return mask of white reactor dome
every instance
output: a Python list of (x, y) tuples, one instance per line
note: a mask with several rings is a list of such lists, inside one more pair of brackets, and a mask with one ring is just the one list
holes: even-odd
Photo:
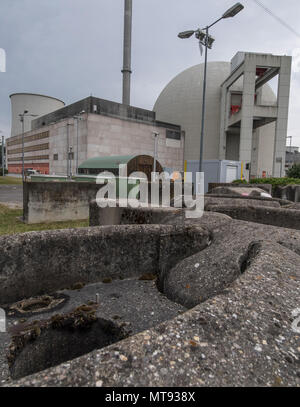
[(31, 131), (31, 121), (35, 119), (40, 116), (50, 113), (61, 108), (65, 106), (64, 102), (56, 98), (44, 95), (35, 94), (27, 93), (15, 93), (10, 95), (11, 103), (12, 120), (11, 121), (11, 136), (15, 136), (22, 133), (22, 124), (20, 120), (20, 116), (26, 109), (29, 115), (35, 115), (35, 117), (29, 116), (25, 118), (24, 123), (24, 131)]
[[(190, 160), (199, 160), (200, 140), (203, 84), (204, 64), (200, 64), (189, 68), (179, 74), (163, 89), (156, 102), (153, 109), (156, 113), (157, 120), (168, 122), (180, 125), (186, 134), (185, 145), (185, 159)], [(220, 123), (221, 91), (221, 85), (229, 77), (231, 70), (231, 62), (209, 62), (207, 69), (206, 105), (205, 122), (204, 155), (204, 159), (218, 159), (219, 155)], [(264, 85), (262, 92), (262, 97), (263, 103), (270, 104), (276, 103), (276, 98), (272, 90), (269, 85)], [(241, 91), (243, 84), (242, 77), (231, 89), (235, 91)], [(270, 133), (270, 125), (263, 128)]]

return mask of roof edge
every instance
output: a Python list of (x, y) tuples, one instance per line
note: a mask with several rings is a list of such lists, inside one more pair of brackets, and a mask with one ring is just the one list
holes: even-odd
[(16, 92), (18, 93), (13, 93), (9, 95), (10, 99), (12, 96), (21, 95), (25, 95), (34, 96), (45, 97), (51, 99), (56, 100), (64, 104), (65, 107), (66, 105), (66, 103), (62, 100), (58, 98), (42, 94), (31, 93), (23, 92)]

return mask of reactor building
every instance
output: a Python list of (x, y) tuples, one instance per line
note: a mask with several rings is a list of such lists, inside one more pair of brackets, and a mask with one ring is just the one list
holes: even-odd
[[(230, 167), (235, 162), (241, 164), (241, 175), (247, 179), (251, 177), (284, 176), (291, 69), (291, 57), (265, 54), (238, 52), (230, 62), (208, 62), (207, 74), (206, 105), (203, 158), (204, 156), (204, 173), (212, 162), (228, 161)], [(187, 164), (186, 168), (197, 170), (199, 161), (203, 79), (204, 63), (189, 68), (178, 75), (164, 88), (157, 100), (153, 109), (156, 113), (157, 119), (178, 124), (185, 133), (185, 149), (184, 154)], [(278, 87), (276, 96), (268, 84), (269, 80), (278, 76)], [(236, 180), (238, 172), (233, 171), (231, 177)]]

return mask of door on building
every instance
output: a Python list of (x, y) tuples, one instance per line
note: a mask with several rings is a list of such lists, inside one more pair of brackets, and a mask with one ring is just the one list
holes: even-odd
[(238, 168), (235, 166), (229, 165), (227, 166), (226, 167), (226, 183), (230, 183), (237, 179), (238, 178), (237, 171)]

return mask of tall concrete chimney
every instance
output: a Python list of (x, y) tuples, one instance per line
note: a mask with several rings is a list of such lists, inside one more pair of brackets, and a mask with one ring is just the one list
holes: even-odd
[(123, 63), (123, 67), (122, 71), (123, 75), (123, 90), (122, 103), (126, 105), (130, 105), (130, 88), (131, 72), (132, 74), (131, 67), (131, 48), (132, 26), (132, 0), (125, 0), (124, 21), (124, 46)]

